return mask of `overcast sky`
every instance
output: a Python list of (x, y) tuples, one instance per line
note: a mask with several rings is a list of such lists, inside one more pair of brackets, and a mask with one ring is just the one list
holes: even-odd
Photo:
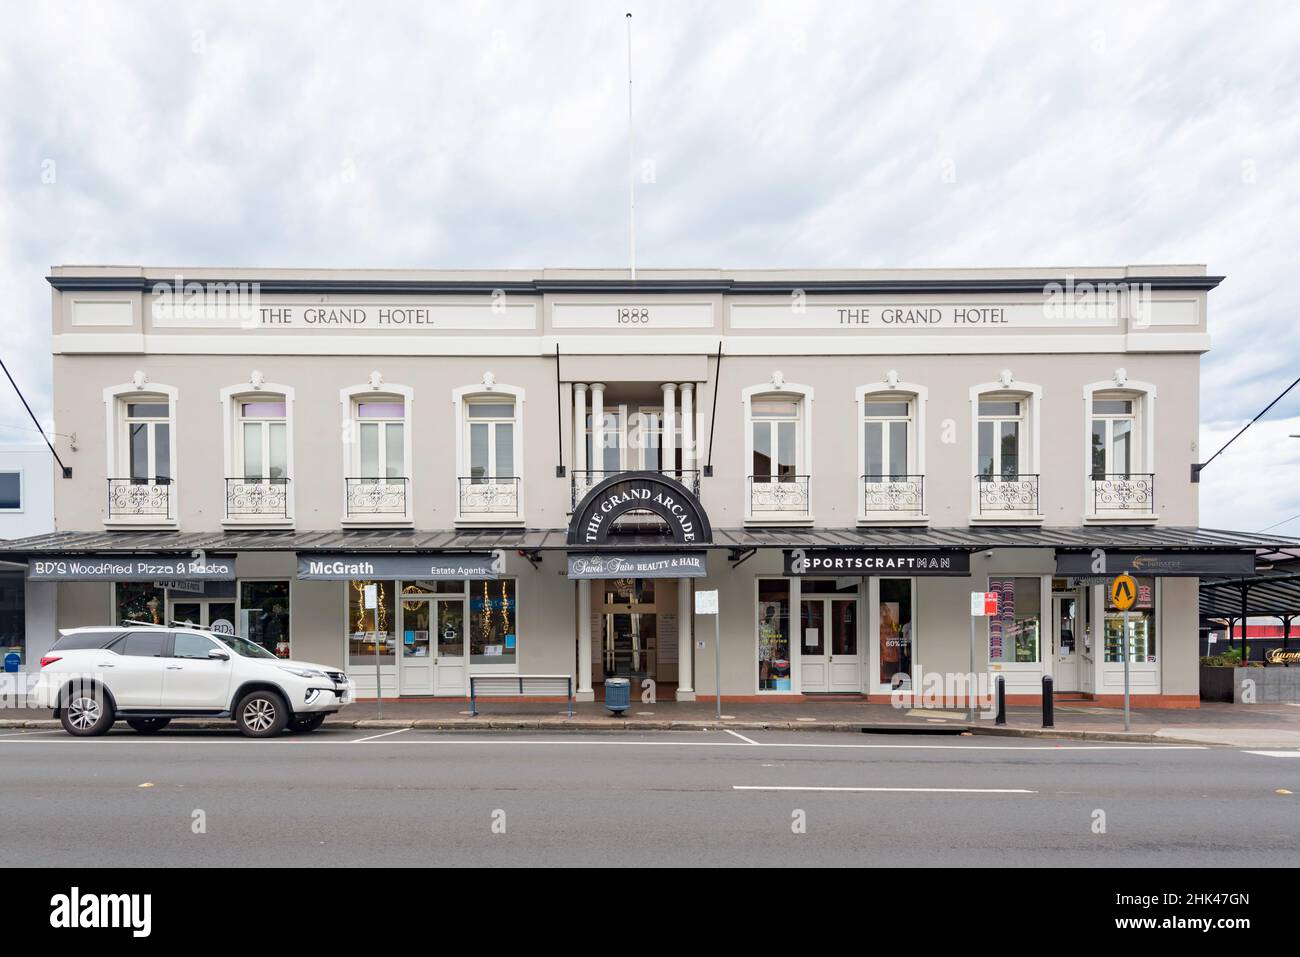
[[(762, 3), (388, 3), (40, 2), (0, 10), (0, 275), (5, 305), (0, 349), (42, 417), (50, 411), (48, 268), (52, 264), (427, 266), (626, 266), (626, 11), (633, 11), (637, 163), (654, 174), (638, 191), (638, 262), (648, 266), (965, 266), (1201, 263), (1229, 278), (1209, 296), (1213, 349), (1202, 365), (1202, 447), (1208, 455), (1300, 373), (1295, 298), (1300, 259), (1300, 7), (1293, 3)], [(1204, 473), (1201, 524), (1250, 530), (1293, 519), (1275, 531), (1300, 534), (1300, 387)], [(16, 401), (0, 399), (0, 425), (26, 425)], [(0, 442), (35, 438), (4, 427)]]

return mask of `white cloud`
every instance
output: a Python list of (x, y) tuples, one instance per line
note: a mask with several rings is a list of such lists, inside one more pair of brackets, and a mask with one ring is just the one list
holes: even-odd
[[(642, 265), (763, 266), (1206, 263), (1229, 278), (1210, 298), (1214, 350), (1204, 361), (1201, 408), (1216, 419), (1206, 433), (1232, 432), (1299, 373), (1291, 282), (1300, 272), (1300, 109), (1300, 9), (1293, 4), (1062, 3), (679, 3), (635, 3), (636, 157), (655, 161), (655, 182), (638, 186), (638, 253)], [(179, 4), (90, 0), (8, 6), (0, 16), (0, 287), (5, 291), (4, 350), (43, 415), (49, 407), (47, 266), (57, 263), (431, 266), (624, 265), (626, 252), (624, 9), (604, 2)], [(1294, 463), (1251, 435), (1205, 473), (1205, 522), (1253, 528), (1284, 517)], [(1228, 469), (1262, 484), (1253, 502), (1208, 497)], [(43, 163), (54, 162), (58, 178), (42, 183)], [(0, 422), (22, 421), (6, 400)]]

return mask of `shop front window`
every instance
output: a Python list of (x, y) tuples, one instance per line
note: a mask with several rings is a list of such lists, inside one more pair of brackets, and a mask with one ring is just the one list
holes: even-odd
[(989, 590), (998, 594), (998, 615), (989, 618), (989, 663), (1036, 663), (1040, 661), (1042, 615), (1041, 583), (1037, 577), (990, 578)]
[(290, 629), (290, 586), (288, 581), (245, 581), (240, 583), (238, 621), (238, 634), (257, 644), (278, 657), (291, 658)]
[(879, 683), (889, 685), (892, 689), (910, 688), (914, 653), (912, 621), (912, 581), (908, 579), (894, 579), (882, 578), (879, 584)]
[[(348, 583), (348, 662), (351, 667), (374, 666), (377, 658), (380, 665), (391, 666), (395, 664), (396, 644), (395, 585), (389, 581), (376, 582), (353, 580)], [(376, 626), (376, 610), (365, 608), (365, 585), (377, 585), (378, 622)]]
[(127, 621), (141, 622), (160, 625), (165, 624), (166, 608), (164, 589), (149, 582), (120, 582), (115, 584), (115, 623), (119, 625)]
[[(1155, 605), (1154, 601), (1155, 585), (1154, 577), (1136, 577), (1138, 595), (1128, 617), (1130, 663), (1153, 663), (1157, 661)], [(1109, 663), (1119, 663), (1123, 662), (1123, 612), (1110, 605), (1108, 593), (1104, 624), (1104, 660)]]
[(469, 583), (469, 596), (470, 616), (469, 631), (471, 664), (500, 665), (512, 665), (516, 664), (518, 618), (516, 598), (516, 584), (514, 579), (473, 581)]
[(0, 575), (0, 662), (10, 654), (17, 654), (19, 658), (19, 666), (25, 665), (25, 582), (21, 573)]
[(791, 691), (791, 664), (790, 580), (786, 579), (760, 579), (758, 585), (758, 689), (768, 691)]

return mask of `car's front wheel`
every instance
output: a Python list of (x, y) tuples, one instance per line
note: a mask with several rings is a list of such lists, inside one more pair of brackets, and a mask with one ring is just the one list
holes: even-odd
[(246, 737), (270, 737), (283, 731), (290, 717), (287, 707), (280, 695), (274, 692), (260, 690), (251, 692), (242, 698), (236, 708), (235, 716), (239, 729)]
[(60, 709), (60, 722), (66, 732), (75, 736), (95, 736), (105, 734), (114, 722), (114, 709), (104, 689), (98, 686), (70, 688), (64, 695)]
[(133, 729), (138, 732), (144, 734), (151, 734), (163, 730), (170, 722), (172, 718), (166, 717), (159, 717), (155, 718), (144, 718), (128, 719), (126, 723)]
[(318, 729), (322, 724), (326, 716), (324, 713), (315, 714), (295, 715), (289, 722), (289, 726), (290, 731), (298, 733), (307, 733)]

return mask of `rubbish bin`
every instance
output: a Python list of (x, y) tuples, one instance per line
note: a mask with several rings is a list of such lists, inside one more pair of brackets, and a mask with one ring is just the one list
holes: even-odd
[(604, 699), (605, 707), (614, 714), (621, 714), (630, 708), (630, 681), (626, 678), (607, 678), (604, 683)]
[(7, 673), (18, 673), (21, 663), (21, 658), (19, 654), (15, 652), (10, 652), (4, 655), (4, 671)]

